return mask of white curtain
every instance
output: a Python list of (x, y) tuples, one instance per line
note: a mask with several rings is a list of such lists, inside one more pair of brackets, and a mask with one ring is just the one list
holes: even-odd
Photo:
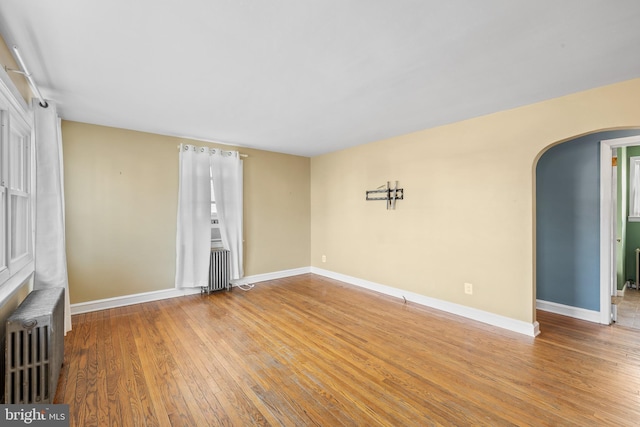
[(33, 102), (35, 126), (36, 164), (36, 209), (35, 258), (35, 270), (34, 289), (44, 289), (54, 287), (63, 287), (65, 291), (65, 333), (71, 330), (71, 317), (66, 255), (65, 234), (64, 188), (62, 141), (60, 123), (55, 104), (49, 100), (47, 108), (40, 106), (38, 101)]
[(243, 164), (238, 151), (211, 150), (210, 158), (214, 192), (223, 246), (230, 251), (231, 279), (236, 280), (242, 278), (244, 274), (243, 269)]
[(190, 145), (181, 145), (180, 149), (179, 170), (179, 187), (178, 200), (176, 257), (176, 288), (184, 288), (203, 287), (208, 286), (208, 279), (211, 231), (210, 215), (211, 198), (209, 149)]

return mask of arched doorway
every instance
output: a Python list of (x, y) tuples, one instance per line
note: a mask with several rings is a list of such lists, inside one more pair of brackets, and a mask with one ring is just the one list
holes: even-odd
[[(566, 140), (547, 148), (538, 158), (535, 168), (535, 233), (534, 237), (535, 263), (535, 294), (536, 308), (590, 321), (608, 324), (610, 320), (611, 290), (606, 285), (610, 283), (612, 271), (611, 250), (612, 233), (611, 226), (611, 161), (600, 161), (611, 153), (612, 145), (601, 142), (636, 136), (640, 142), (640, 129), (598, 131)], [(603, 165), (609, 168), (605, 173), (600, 169)], [(608, 180), (601, 175), (608, 172)], [(609, 212), (609, 218), (602, 216)], [(600, 207), (605, 202), (606, 208)]]

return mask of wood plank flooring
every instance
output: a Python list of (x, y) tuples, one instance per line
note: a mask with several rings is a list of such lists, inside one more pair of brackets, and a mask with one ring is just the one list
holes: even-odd
[(432, 425), (635, 426), (640, 424), (640, 331), (621, 327), (608, 327), (542, 312), (537, 315), (543, 334), (534, 339), (362, 289), (319, 276), (309, 274), (257, 284), (253, 290), (184, 297), (73, 316), (73, 330), (65, 339), (65, 362), (54, 402), (70, 404), (71, 426), (425, 426)]

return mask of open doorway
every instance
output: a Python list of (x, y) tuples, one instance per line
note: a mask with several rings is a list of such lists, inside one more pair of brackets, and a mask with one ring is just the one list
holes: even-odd
[[(601, 323), (613, 320), (616, 324), (631, 327), (640, 328), (640, 316), (637, 311), (640, 306), (640, 292), (638, 288), (638, 258), (640, 254), (636, 250), (640, 245), (640, 212), (632, 213), (638, 209), (635, 175), (640, 171), (640, 136), (620, 137), (601, 141), (601, 157), (600, 168), (601, 190), (600, 206), (601, 216), (600, 234), (601, 250), (600, 261)], [(631, 288), (627, 287), (626, 283), (635, 283)], [(607, 160), (613, 157), (617, 158), (614, 162)]]
[(612, 248), (617, 234), (612, 230), (612, 176), (611, 155), (614, 143), (600, 142), (616, 140), (615, 144), (640, 144), (640, 129), (599, 131), (577, 137), (552, 146), (541, 155), (536, 165), (535, 238), (536, 262), (536, 305), (538, 309), (603, 324), (611, 324), (612, 276), (615, 272)]

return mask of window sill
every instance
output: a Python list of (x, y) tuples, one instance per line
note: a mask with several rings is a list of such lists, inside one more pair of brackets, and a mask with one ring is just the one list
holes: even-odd
[[(14, 292), (25, 284), (28, 280), (32, 280), (35, 267), (34, 262), (30, 261), (23, 268), (19, 270), (8, 279), (0, 284), (0, 302), (12, 296)], [(28, 286), (32, 287), (34, 283), (30, 282)]]
[(640, 216), (628, 216), (628, 222), (640, 222)]

